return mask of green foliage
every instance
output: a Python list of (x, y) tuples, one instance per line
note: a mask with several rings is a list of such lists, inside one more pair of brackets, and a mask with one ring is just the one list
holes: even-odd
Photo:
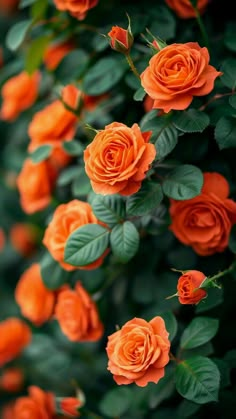
[(222, 77), (221, 75), (221, 80), (224, 85), (229, 88), (233, 90), (236, 86), (236, 78), (235, 74), (236, 68), (236, 59), (234, 58), (230, 58), (226, 60), (222, 63), (221, 70), (223, 73)]
[(6, 44), (9, 49), (13, 51), (17, 50), (24, 40), (32, 24), (33, 23), (31, 19), (27, 19), (19, 22), (15, 24), (15, 25), (11, 27), (7, 34), (6, 40)]
[(236, 147), (236, 119), (232, 117), (221, 117), (217, 123), (215, 129), (215, 138), (217, 142), (220, 149), (223, 149), (232, 147)]
[(40, 262), (40, 269), (42, 278), (45, 285), (48, 289), (55, 290), (66, 283), (70, 277), (70, 273), (61, 268), (61, 266), (53, 259), (49, 253), (45, 253), (43, 257)]
[(77, 141), (73, 141), (73, 140), (71, 141), (64, 141), (62, 145), (63, 149), (67, 152), (66, 153), (72, 156), (79, 156), (83, 154), (83, 148), (81, 144)]
[(197, 356), (184, 361), (180, 362), (176, 369), (175, 379), (176, 381), (176, 388), (179, 393), (185, 398), (195, 403), (202, 404), (218, 400), (218, 396), (220, 380), (220, 375), (219, 371), (214, 362), (207, 358), (201, 356)]
[(42, 61), (45, 50), (50, 40), (50, 38), (46, 35), (41, 37), (40, 37), (31, 42), (26, 55), (25, 68), (28, 73), (31, 74), (36, 70), (38, 69)]
[(30, 152), (30, 157), (34, 163), (39, 163), (43, 161), (49, 157), (51, 153), (52, 149), (52, 146), (50, 145), (43, 145), (39, 147), (36, 150), (31, 153)]
[(55, 71), (55, 74), (58, 79), (64, 84), (69, 83), (74, 80), (77, 79), (82, 76), (86, 69), (89, 63), (89, 55), (83, 50), (78, 48), (68, 53), (62, 60), (59, 64)]
[(127, 214), (130, 215), (138, 216), (146, 214), (151, 211), (158, 206), (161, 202), (163, 198), (163, 194), (162, 192), (161, 185), (157, 183), (151, 182), (144, 182), (141, 188), (137, 193), (133, 195), (128, 198), (126, 204)]
[(219, 324), (219, 321), (216, 319), (205, 317), (195, 317), (189, 325), (184, 331), (181, 337), (180, 344), (181, 348), (186, 349), (191, 349), (200, 346), (204, 344), (213, 338), (217, 332)]
[(129, 221), (125, 221), (124, 223), (118, 224), (112, 229), (110, 239), (111, 248), (113, 253), (118, 259), (119, 261), (124, 263), (129, 261), (136, 253), (138, 249), (139, 243), (139, 234), (134, 224)]
[(201, 171), (199, 168), (192, 165), (182, 165), (172, 171), (164, 181), (162, 187), (163, 185), (163, 190), (164, 194), (173, 199), (180, 200), (184, 200), (193, 198), (200, 194), (203, 184), (203, 176)]
[(99, 220), (110, 226), (115, 225), (123, 220), (125, 216), (125, 204), (123, 199), (119, 195), (105, 196), (100, 195), (96, 195), (92, 201), (92, 205), (93, 211)]
[(201, 132), (209, 125), (210, 121), (209, 116), (205, 113), (195, 109), (191, 108), (187, 110), (182, 112), (175, 113), (173, 118), (173, 122), (176, 127), (177, 128), (181, 131), (189, 133), (196, 132)]
[(102, 414), (112, 418), (115, 416), (119, 416), (123, 414), (128, 410), (131, 403), (132, 391), (128, 388), (117, 388), (110, 390), (100, 402), (99, 405), (100, 410)]

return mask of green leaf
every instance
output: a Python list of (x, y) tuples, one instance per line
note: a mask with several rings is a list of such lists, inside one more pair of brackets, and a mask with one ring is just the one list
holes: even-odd
[(236, 52), (236, 30), (235, 23), (233, 20), (232, 22), (228, 22), (226, 26), (226, 29), (224, 37), (224, 43), (226, 47), (230, 50), (234, 52)]
[(10, 29), (7, 34), (6, 39), (6, 45), (10, 50), (15, 51), (21, 45), (25, 38), (27, 34), (27, 33), (31, 26), (33, 22), (31, 19), (26, 19), (28, 20), (23, 20), (17, 23), (13, 26)]
[(79, 197), (87, 195), (92, 189), (91, 186), (90, 180), (87, 175), (84, 169), (84, 167), (78, 167), (77, 170), (77, 177), (73, 179), (72, 187), (71, 189), (73, 197)]
[(175, 37), (176, 29), (176, 20), (174, 15), (168, 8), (158, 4), (155, 4), (155, 7), (150, 10), (149, 8), (149, 16), (151, 17), (151, 21), (148, 27), (149, 27), (150, 32), (154, 34), (158, 34), (159, 37), (165, 40), (171, 39)]
[(80, 227), (71, 234), (67, 240), (65, 248), (64, 261), (74, 266), (83, 266), (88, 265), (92, 263), (102, 256), (108, 246), (110, 232), (104, 227), (100, 225), (96, 224), (88, 224)]
[(116, 225), (112, 230), (110, 238), (111, 249), (114, 255), (122, 262), (128, 262), (136, 253), (138, 249), (139, 245), (139, 234), (136, 228), (133, 223), (129, 221), (126, 221), (122, 224)]
[(191, 417), (199, 410), (201, 406), (198, 404), (191, 402), (188, 400), (184, 399), (180, 404), (178, 407), (177, 412), (177, 418), (180, 419)]
[(177, 144), (178, 140), (178, 133), (176, 129), (173, 125), (169, 125), (165, 127), (157, 134), (157, 138), (154, 130), (153, 136), (156, 137), (155, 144), (155, 145), (157, 152), (157, 160), (163, 159), (165, 157), (174, 149)]
[(36, 150), (31, 153), (30, 152), (30, 157), (34, 163), (39, 163), (45, 160), (49, 157), (51, 153), (52, 147), (51, 145), (45, 145), (38, 147)]
[(176, 127), (178, 129), (186, 133), (202, 132), (209, 124), (210, 120), (207, 114), (206, 114), (201, 111), (194, 109), (189, 109), (185, 111), (175, 112), (173, 118), (173, 123)]
[(172, 394), (174, 390), (175, 385), (174, 384), (174, 368), (169, 366), (165, 370), (165, 374), (163, 378), (154, 386), (152, 386), (148, 399), (148, 404), (150, 409), (155, 409), (163, 401), (169, 398)]
[(216, 335), (219, 325), (219, 320), (207, 317), (195, 317), (189, 325), (184, 331), (181, 337), (180, 343), (181, 349), (191, 349), (202, 345), (209, 341)]
[(120, 222), (124, 219), (125, 215), (125, 206), (124, 201), (121, 196), (116, 195), (106, 196), (100, 195), (96, 195), (92, 202), (93, 211), (97, 218), (110, 226), (111, 226)]
[(215, 138), (220, 149), (221, 150), (226, 148), (235, 147), (236, 147), (236, 119), (232, 117), (226, 117), (222, 116), (219, 120), (216, 125), (215, 130)]
[(34, 21), (41, 19), (45, 16), (48, 6), (49, 5), (48, 0), (36, 0), (32, 5), (30, 11), (30, 13)]
[(86, 94), (91, 95), (99, 95), (110, 90), (120, 80), (127, 68), (124, 64), (123, 60), (107, 57), (108, 58), (103, 58), (97, 62), (87, 71), (83, 81), (83, 89)]
[(208, 311), (217, 306), (223, 303), (223, 294), (222, 289), (216, 288), (208, 288), (207, 292), (208, 292), (207, 298), (202, 300), (196, 307), (195, 311), (197, 314)]
[(22, 9), (29, 6), (37, 1), (38, 0), (21, 0), (18, 7), (20, 9)]
[(236, 95), (235, 94), (231, 96), (230, 96), (229, 100), (229, 104), (234, 108), (236, 109)]
[(72, 166), (63, 170), (59, 176), (57, 180), (57, 185), (59, 186), (63, 186), (67, 185), (73, 181), (78, 175), (78, 166)]
[(197, 356), (183, 361), (177, 365), (175, 376), (176, 384), (176, 388), (180, 395), (188, 400), (192, 401), (199, 404), (203, 404), (214, 401), (218, 401), (218, 394), (220, 383), (220, 374), (218, 369), (214, 362), (209, 359), (201, 356)]
[(231, 89), (235, 89), (236, 85), (236, 59), (234, 58), (230, 58), (226, 60), (225, 60), (221, 67), (221, 72), (222, 70), (223, 74), (220, 79), (224, 85)]
[(26, 55), (25, 64), (25, 68), (28, 73), (31, 74), (39, 67), (41, 63), (43, 58), (44, 52), (50, 40), (51, 39), (47, 36), (42, 36), (32, 41), (27, 51)]
[(132, 390), (129, 388), (122, 387), (120, 388), (115, 388), (111, 390), (109, 390), (100, 402), (99, 404), (99, 408), (102, 414), (112, 418), (117, 417), (119, 417), (125, 413), (129, 408), (132, 401)]
[(182, 165), (174, 169), (168, 176), (164, 181), (162, 186), (164, 194), (173, 199), (180, 200), (184, 200), (191, 199), (200, 194), (203, 184), (203, 175), (201, 171), (198, 167), (191, 165)]
[(234, 225), (231, 230), (230, 235), (229, 242), (228, 246), (230, 250), (234, 253), (236, 253), (236, 225)]
[(134, 100), (137, 101), (142, 101), (144, 98), (146, 94), (146, 93), (143, 87), (141, 87), (143, 86), (139, 87), (137, 91), (135, 93), (133, 97)]
[(65, 150), (67, 154), (74, 156), (81, 156), (83, 153), (83, 146), (77, 141), (73, 140), (71, 141), (64, 141), (62, 144), (63, 149)]
[(126, 210), (129, 215), (144, 215), (151, 211), (158, 206), (159, 206), (163, 198), (162, 188), (160, 184), (152, 182), (144, 182), (140, 190), (135, 194), (129, 197), (126, 202)]
[(71, 275), (71, 273), (66, 271), (53, 259), (49, 253), (46, 253), (40, 262), (40, 267), (42, 279), (44, 283), (47, 288), (53, 290), (57, 289), (64, 284), (67, 283)]
[(81, 77), (85, 71), (88, 65), (89, 61), (89, 56), (84, 50), (80, 49), (75, 49), (67, 54), (61, 61), (55, 70), (55, 74), (57, 79), (58, 79), (65, 84), (69, 83)]
[(178, 326), (176, 318), (174, 314), (170, 311), (163, 311), (165, 312), (160, 312), (156, 314), (159, 315), (160, 315), (163, 319), (165, 323), (166, 329), (169, 334), (169, 340), (172, 341), (176, 335), (178, 328)]

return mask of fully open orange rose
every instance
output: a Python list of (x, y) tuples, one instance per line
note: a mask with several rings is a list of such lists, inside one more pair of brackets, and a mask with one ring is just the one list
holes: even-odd
[(12, 317), (0, 322), (0, 337), (1, 335), (0, 344), (0, 367), (17, 357), (22, 351), (31, 341), (31, 330), (25, 322), (20, 319)]
[(38, 93), (40, 78), (40, 73), (36, 72), (30, 76), (27, 72), (23, 72), (6, 81), (2, 88), (1, 94), (2, 94), (3, 101), (1, 109), (0, 114), (1, 119), (8, 121), (13, 121), (18, 117), (20, 113), (33, 105), (37, 97)]
[(29, 395), (21, 397), (17, 399), (14, 405), (14, 419), (23, 419), (27, 418), (34, 419), (53, 419), (55, 411), (54, 402), (54, 395), (50, 392), (46, 392), (36, 386), (30, 386), (28, 391)]
[(169, 361), (169, 355), (170, 343), (168, 339), (169, 334), (166, 330), (164, 320), (158, 316), (148, 322), (140, 318), (135, 318), (129, 321), (119, 330), (108, 337), (108, 343), (106, 349), (109, 360), (108, 363), (108, 369), (113, 375), (113, 377), (117, 384), (130, 384), (134, 382), (139, 386), (144, 387), (150, 382), (157, 383), (164, 375), (164, 368)]
[(64, 41), (66, 42), (55, 43), (48, 46), (44, 54), (44, 63), (47, 69), (51, 71), (55, 70), (63, 58), (71, 51), (75, 48), (73, 42), (69, 41)]
[(53, 217), (44, 234), (43, 243), (47, 248), (51, 255), (65, 270), (70, 271), (77, 269), (86, 269), (88, 270), (98, 268), (103, 262), (103, 260), (107, 252), (91, 264), (84, 266), (73, 266), (65, 262), (64, 261), (64, 253), (66, 242), (72, 232), (79, 228), (80, 226), (92, 223), (101, 224), (103, 225), (95, 216), (89, 203), (77, 200), (73, 200), (68, 203), (59, 205), (54, 213)]
[(70, 341), (97, 341), (102, 337), (104, 329), (102, 323), (99, 318), (97, 307), (87, 292), (82, 286), (80, 282), (76, 282), (75, 290), (69, 289), (63, 290), (59, 293), (55, 309), (55, 316), (58, 321), (63, 333), (64, 333)]
[(98, 132), (92, 142), (89, 144), (84, 152), (85, 170), (91, 181), (92, 188), (96, 193), (105, 195), (118, 193), (122, 195), (131, 195), (135, 193), (140, 189), (142, 181), (156, 155), (156, 151), (154, 145), (148, 143), (152, 132), (142, 132), (136, 123), (130, 128), (122, 123), (115, 122), (106, 126), (105, 129)]
[(51, 200), (52, 192), (56, 179), (57, 173), (52, 165), (47, 161), (43, 161), (39, 163), (33, 163), (31, 159), (27, 158), (24, 163), (21, 171), (17, 178), (17, 185), (20, 195), (20, 201), (22, 209), (28, 214), (31, 214), (36, 212), (42, 210), (48, 206)]
[(203, 96), (208, 94), (213, 90), (215, 78), (223, 74), (217, 71), (213, 66), (209, 65), (209, 54), (207, 48), (201, 48), (198, 43), (190, 42), (183, 44), (172, 44), (162, 49), (150, 59), (149, 66), (145, 69), (141, 75), (141, 83), (146, 92), (154, 101), (153, 108), (158, 108), (167, 113), (171, 110), (185, 110), (190, 104), (195, 96)]
[(198, 303), (207, 296), (207, 292), (203, 289), (199, 288), (202, 283), (207, 276), (200, 271), (192, 270), (185, 273), (179, 277), (177, 287), (177, 294), (180, 304), (196, 304)]
[(87, 12), (92, 8), (96, 6), (98, 2), (98, 0), (54, 0), (57, 9), (63, 11), (67, 11), (73, 16), (80, 20), (83, 20), (86, 16)]
[(12, 245), (13, 248), (21, 255), (26, 257), (32, 255), (36, 248), (36, 242), (37, 232), (36, 227), (28, 223), (15, 223), (11, 228), (9, 234), (10, 241)]
[(41, 325), (50, 319), (53, 313), (55, 301), (55, 293), (51, 290), (47, 289), (43, 282), (41, 275), (40, 268), (40, 264), (34, 263), (22, 274), (16, 286), (15, 291), (15, 299), (17, 303), (20, 307), (22, 315), (28, 319), (37, 326)]
[(172, 220), (170, 228), (174, 234), (183, 244), (191, 246), (197, 254), (204, 256), (211, 255), (217, 252), (223, 252), (228, 245), (230, 232), (233, 224), (236, 224), (236, 202), (228, 198), (229, 192), (229, 186), (227, 181), (220, 173), (204, 173), (204, 183), (201, 194), (192, 199), (181, 201), (171, 200), (170, 213)]
[(0, 377), (0, 389), (3, 389), (4, 391), (11, 392), (18, 392), (22, 389), (24, 380), (24, 376), (22, 370), (16, 367), (13, 367), (5, 369)]
[[(193, 7), (190, 0), (165, 0), (167, 4), (170, 8), (174, 10), (174, 11), (179, 17), (183, 19), (194, 18), (196, 17), (196, 12)], [(209, 0), (197, 0), (197, 8), (200, 14), (202, 14), (205, 10), (209, 2)]]

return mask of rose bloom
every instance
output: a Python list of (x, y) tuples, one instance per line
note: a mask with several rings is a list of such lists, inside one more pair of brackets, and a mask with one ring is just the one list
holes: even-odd
[(5, 320), (0, 322), (0, 334), (1, 338), (0, 343), (0, 367), (17, 357), (22, 351), (31, 341), (31, 330), (25, 322), (18, 318), (10, 317)]
[(157, 383), (164, 375), (164, 368), (169, 361), (170, 342), (168, 339), (169, 334), (166, 329), (164, 321), (161, 317), (157, 316), (148, 322), (140, 318), (135, 318), (129, 321), (119, 330), (108, 337), (108, 343), (106, 349), (108, 357), (108, 369), (113, 375), (114, 380), (118, 385), (135, 383), (139, 386), (144, 387), (150, 382)]
[(48, 46), (44, 54), (44, 63), (47, 69), (51, 71), (55, 70), (66, 55), (75, 48), (74, 44), (70, 41), (64, 41), (66, 42), (55, 43)]
[(110, 44), (113, 49), (119, 52), (124, 53), (128, 53), (133, 43), (133, 37), (129, 30), (121, 28), (122, 27), (117, 26), (113, 26), (111, 30), (108, 34), (108, 35), (110, 39)]
[(145, 177), (147, 172), (156, 155), (155, 145), (147, 143), (151, 136), (151, 132), (142, 132), (136, 123), (130, 128), (122, 123), (115, 122), (106, 126), (105, 129), (98, 132), (91, 143), (87, 147), (84, 152), (85, 171), (90, 179), (92, 187), (95, 193), (105, 195), (110, 194), (131, 195), (135, 193), (140, 189), (142, 181)]
[[(179, 17), (183, 19), (194, 18), (196, 17), (196, 13), (190, 1), (191, 0), (165, 0), (167, 4)], [(209, 0), (197, 0), (197, 8), (200, 14), (204, 13), (205, 10), (209, 2)]]
[(33, 105), (37, 98), (40, 80), (40, 73), (36, 72), (31, 75), (25, 72), (21, 72), (21, 73), (7, 80), (3, 86), (1, 92), (3, 100), (1, 109), (0, 114), (1, 119), (8, 121), (13, 121), (18, 117), (21, 112), (29, 108)]
[(71, 15), (80, 20), (83, 20), (86, 16), (87, 12), (92, 8), (96, 6), (98, 2), (98, 0), (54, 0), (57, 9), (61, 11), (68, 11)]
[(162, 49), (150, 59), (149, 66), (145, 69), (141, 75), (141, 83), (145, 91), (154, 101), (153, 108), (158, 108), (167, 113), (172, 110), (185, 110), (190, 104), (195, 96), (203, 96), (208, 94), (213, 90), (215, 78), (223, 74), (217, 71), (213, 66), (209, 65), (209, 54), (206, 47), (201, 48), (198, 43), (190, 42), (183, 44), (172, 44)]
[(51, 165), (46, 160), (39, 163), (35, 163), (29, 158), (27, 158), (24, 163), (21, 171), (18, 176), (16, 181), (20, 196), (20, 200), (21, 206), (24, 212), (28, 214), (32, 214), (38, 211), (45, 209), (49, 204), (51, 200), (52, 194), (56, 179), (57, 175), (55, 168)]
[(75, 342), (84, 341), (97, 341), (102, 337), (104, 330), (103, 325), (99, 318), (97, 307), (87, 292), (83, 287), (80, 282), (77, 282), (74, 290), (70, 289), (62, 290), (58, 295), (55, 311), (55, 318), (57, 319), (62, 331), (67, 337), (70, 340)]
[(227, 181), (221, 174), (213, 172), (209, 173), (204, 173), (204, 184), (200, 195), (194, 198), (182, 201), (171, 200), (170, 211), (172, 221), (170, 228), (176, 237), (184, 244), (192, 247), (197, 254), (203, 256), (211, 255), (218, 252), (223, 252), (228, 245), (230, 232), (233, 224), (236, 224), (236, 202), (228, 198), (229, 194), (229, 185)]
[(40, 326), (46, 322), (52, 317), (54, 309), (55, 299), (55, 293), (51, 290), (47, 289), (43, 282), (40, 269), (40, 265), (38, 263), (34, 263), (22, 274), (16, 286), (15, 291), (15, 299), (21, 310), (21, 314), (37, 326)]
[(1, 419), (17, 419), (14, 416), (14, 402), (10, 402), (6, 404), (5, 404), (0, 411), (0, 415)]
[(185, 273), (178, 279), (177, 290), (177, 294), (180, 304), (196, 304), (198, 303), (207, 296), (207, 292), (203, 289), (199, 288), (202, 283), (206, 278), (206, 275), (199, 271), (192, 270)]
[(27, 418), (34, 419), (53, 419), (55, 411), (54, 402), (54, 395), (50, 392), (46, 392), (40, 388), (36, 386), (30, 386), (28, 390), (28, 396), (23, 396), (18, 398), (14, 404), (14, 419), (23, 419)]
[(74, 397), (66, 397), (60, 400), (60, 408), (62, 412), (66, 415), (70, 417), (79, 417), (79, 415), (78, 408), (82, 405), (81, 401)]
[(70, 271), (77, 269), (84, 269), (89, 270), (98, 268), (103, 262), (103, 260), (107, 252), (91, 264), (84, 266), (73, 266), (65, 262), (64, 261), (64, 253), (67, 239), (75, 230), (84, 225), (92, 223), (104, 225), (95, 216), (89, 203), (77, 200), (73, 200), (68, 203), (59, 205), (54, 212), (53, 217), (44, 234), (43, 243), (47, 248), (51, 255), (65, 270)]
[(21, 255), (25, 257), (32, 255), (36, 248), (36, 237), (37, 233), (36, 229), (37, 228), (32, 225), (25, 223), (15, 223), (11, 228), (9, 234), (10, 241), (12, 245), (13, 248)]
[(16, 367), (5, 369), (0, 377), (0, 389), (3, 389), (4, 391), (11, 392), (18, 392), (22, 389), (24, 380), (24, 378), (22, 370)]
[[(28, 150), (30, 152), (34, 151), (38, 147), (47, 144), (51, 145), (55, 148), (61, 148), (61, 143), (64, 141), (73, 139), (76, 131), (77, 116), (66, 108), (61, 100), (56, 100), (35, 114), (29, 126), (28, 132), (30, 139)], [(62, 89), (62, 99), (70, 108), (76, 109), (78, 104), (79, 96), (79, 91), (74, 85), (68, 85)]]

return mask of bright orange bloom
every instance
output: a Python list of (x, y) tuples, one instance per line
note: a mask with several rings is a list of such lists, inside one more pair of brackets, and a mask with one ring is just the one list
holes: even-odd
[(0, 337), (1, 335), (0, 344), (0, 367), (17, 357), (22, 351), (31, 341), (31, 331), (27, 324), (19, 318), (12, 317), (0, 322)]
[(15, 223), (11, 228), (9, 233), (10, 241), (14, 249), (21, 255), (26, 257), (29, 256), (35, 251), (36, 247), (36, 228), (32, 225), (25, 223)]
[(200, 195), (194, 198), (182, 201), (171, 200), (170, 213), (172, 219), (171, 230), (177, 238), (184, 244), (192, 247), (195, 252), (201, 256), (205, 256), (224, 251), (228, 245), (230, 232), (232, 227), (236, 222), (236, 202), (228, 198), (229, 192), (229, 185), (227, 181), (221, 174), (213, 172), (214, 173), (204, 173), (204, 184)]
[(16, 367), (12, 367), (12, 368), (5, 369), (0, 377), (0, 389), (3, 389), (4, 391), (11, 392), (17, 392), (21, 390), (23, 386), (24, 378), (24, 376), (22, 370)]
[(62, 331), (66, 335), (68, 339), (75, 342), (90, 341), (97, 341), (102, 337), (104, 330), (103, 325), (99, 318), (97, 307), (87, 292), (82, 286), (80, 282), (77, 282), (74, 290), (68, 289), (63, 290), (59, 293), (55, 309), (55, 316), (58, 321)]
[(64, 397), (60, 402), (60, 408), (62, 412), (63, 413), (68, 416), (70, 417), (74, 417), (76, 418), (80, 416), (78, 409), (81, 405), (81, 401), (74, 397)]
[(28, 319), (37, 326), (40, 326), (51, 318), (53, 313), (55, 301), (55, 293), (51, 290), (47, 289), (43, 282), (41, 275), (40, 269), (40, 265), (34, 262), (21, 276), (16, 286), (15, 291), (15, 299), (17, 303), (20, 307), (22, 315)]
[[(192, 5), (190, 0), (165, 0), (167, 4), (180, 18), (185, 19), (194, 18), (196, 17), (196, 13), (193, 6)], [(204, 13), (205, 10), (209, 2), (209, 0), (197, 0), (197, 8), (200, 14)]]
[(157, 316), (148, 322), (140, 318), (135, 318), (129, 321), (119, 330), (108, 337), (108, 343), (106, 349), (109, 360), (108, 363), (108, 369), (113, 375), (114, 380), (118, 385), (135, 383), (139, 386), (144, 387), (150, 382), (156, 383), (165, 375), (164, 367), (168, 364), (169, 360), (170, 341), (168, 339), (169, 334), (166, 329), (164, 321), (161, 317)]
[(54, 0), (57, 9), (63, 11), (68, 11), (71, 15), (80, 20), (83, 20), (86, 16), (87, 12), (92, 8), (96, 6), (98, 2), (98, 0)]
[(49, 45), (45, 52), (44, 57), (44, 62), (47, 69), (51, 71), (55, 70), (65, 56), (71, 51), (75, 48), (75, 47), (71, 41), (64, 41), (66, 42), (57, 43)]
[(207, 296), (207, 292), (203, 289), (199, 288), (202, 283), (206, 277), (206, 275), (199, 271), (193, 270), (192, 270), (183, 274), (178, 280), (177, 289), (178, 293), (177, 293), (179, 301), (182, 304), (196, 304), (198, 303)]
[(122, 27), (117, 26), (113, 26), (111, 30), (108, 34), (110, 38), (110, 44), (113, 49), (117, 51), (125, 54), (129, 52), (131, 47), (133, 43), (133, 37), (129, 30), (121, 28)]
[(90, 179), (92, 187), (95, 193), (104, 195), (111, 194), (131, 195), (135, 193), (139, 190), (147, 172), (156, 155), (155, 145), (148, 143), (152, 132), (142, 132), (136, 123), (130, 128), (122, 123), (115, 122), (106, 126), (104, 130), (99, 131), (84, 152), (85, 171)]
[(29, 158), (27, 158), (24, 163), (22, 169), (17, 178), (17, 185), (20, 195), (20, 200), (21, 206), (24, 212), (28, 214), (32, 214), (38, 211), (40, 211), (47, 207), (51, 201), (52, 193), (55, 183), (57, 175), (54, 167), (46, 160), (39, 163), (35, 163)]
[(3, 101), (1, 110), (0, 115), (1, 119), (8, 121), (12, 121), (16, 119), (22, 111), (26, 110), (34, 104), (38, 95), (39, 84), (41, 76), (39, 72), (35, 72), (32, 76), (25, 72), (23, 72), (13, 77), (12, 77), (6, 81), (2, 88), (2, 95)]
[(183, 44), (171, 44), (162, 49), (151, 58), (149, 62), (149, 66), (145, 69), (141, 75), (141, 83), (145, 91), (154, 101), (153, 108), (161, 109), (167, 113), (172, 110), (185, 110), (190, 104), (195, 96), (203, 96), (208, 94), (213, 90), (215, 79), (222, 74), (209, 64), (210, 57), (207, 48), (201, 48), (198, 43), (191, 42)]
[(91, 264), (84, 266), (73, 266), (65, 262), (64, 261), (64, 253), (67, 239), (75, 230), (81, 226), (92, 223), (103, 225), (95, 216), (89, 203), (77, 200), (73, 200), (68, 203), (59, 205), (55, 211), (53, 217), (44, 234), (43, 243), (47, 248), (51, 255), (65, 270), (70, 271), (77, 269), (87, 269), (85, 270), (95, 269), (101, 265), (107, 252)]
[(28, 390), (29, 395), (21, 397), (17, 399), (14, 405), (14, 419), (23, 419), (27, 418), (34, 419), (53, 419), (55, 411), (54, 402), (54, 396), (52, 393), (43, 391), (43, 390), (36, 386), (30, 386)]

